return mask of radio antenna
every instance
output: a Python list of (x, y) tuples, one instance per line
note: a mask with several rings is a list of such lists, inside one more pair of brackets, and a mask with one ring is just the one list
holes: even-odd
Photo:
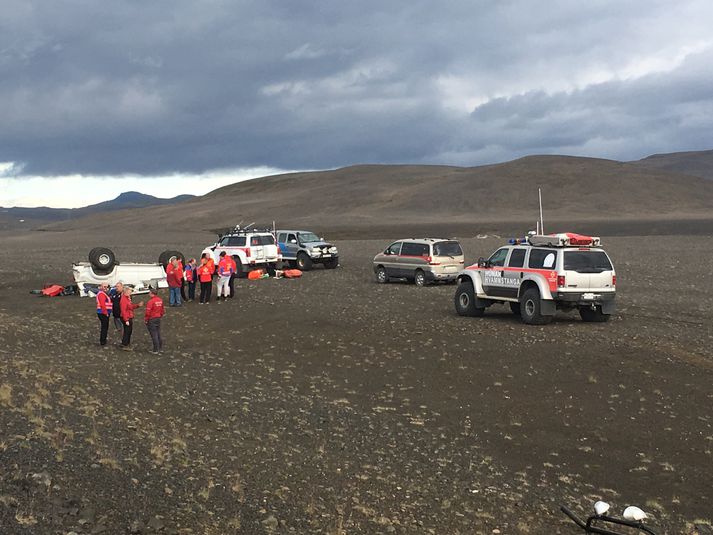
[(541, 234), (543, 235), (545, 234), (543, 220), (542, 198), (541, 193), (541, 188), (538, 188), (539, 206), (540, 215), (539, 228)]

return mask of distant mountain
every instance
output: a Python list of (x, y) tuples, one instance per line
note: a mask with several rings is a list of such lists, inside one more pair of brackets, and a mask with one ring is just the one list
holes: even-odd
[(126, 209), (127, 208), (139, 208), (148, 206), (165, 205), (170, 205), (186, 201), (194, 198), (194, 195), (180, 195), (169, 199), (159, 198), (149, 195), (133, 191), (128, 192), (124, 192), (114, 199), (74, 210), (73, 213), (80, 217), (84, 215), (101, 211)]
[(146, 210), (125, 211), (120, 214), (95, 214), (86, 220), (73, 220), (47, 226), (53, 230), (110, 229), (120, 217), (124, 229), (141, 229), (148, 225), (169, 226), (179, 223), (189, 209), (194, 229), (220, 229), (239, 222), (282, 226), (312, 229), (321, 233), (362, 236), (384, 234), (388, 228), (417, 233), (441, 232), (450, 235), (456, 232), (480, 233), (487, 229), (527, 229), (533, 227), (538, 215), (538, 187), (542, 188), (545, 219), (551, 226), (603, 232), (604, 225), (614, 222), (631, 232), (631, 221), (645, 221), (642, 232), (652, 232), (657, 222), (696, 218), (712, 219), (713, 181), (611, 160), (563, 156), (531, 156), (500, 164), (466, 168), (449, 166), (406, 165), (360, 165), (330, 171), (295, 173), (253, 179), (226, 186), (193, 200), (185, 206), (161, 206)]
[(5, 208), (0, 207), (0, 229), (17, 228), (75, 219), (102, 212), (113, 211), (135, 208), (142, 208), (150, 206), (171, 205), (194, 199), (194, 195), (181, 195), (168, 199), (160, 198), (133, 191), (122, 193), (114, 199), (76, 209), (40, 207), (32, 208), (19, 207)]
[(713, 150), (708, 150), (704, 151), (693, 151), (651, 155), (645, 158), (631, 163), (652, 169), (656, 169), (709, 179), (713, 179)]

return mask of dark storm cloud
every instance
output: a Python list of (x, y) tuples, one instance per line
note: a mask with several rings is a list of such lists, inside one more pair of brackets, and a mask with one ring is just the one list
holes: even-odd
[(710, 57), (707, 22), (713, 13), (705, 2), (683, 2), (673, 11), (669, 2), (591, 2), (584, 6), (565, 1), (548, 3), (546, 11), (537, 2), (295, 2), (195, 0), (103, 2), (77, 1), (2, 0), (3, 15), (0, 22), (0, 161), (23, 162), (26, 174), (195, 172), (222, 167), (326, 168), (362, 162), (431, 162), (475, 164), (537, 152), (563, 152), (627, 158), (668, 150), (698, 148), (711, 131), (711, 110)]
[(679, 68), (667, 74), (652, 74), (628, 81), (617, 80), (589, 86), (579, 90), (549, 94), (537, 90), (509, 98), (494, 99), (478, 107), (471, 115), (470, 135), (475, 147), (487, 143), (521, 155), (531, 153), (564, 153), (591, 156), (604, 156), (624, 160), (644, 154), (681, 150), (701, 150), (710, 148), (713, 137), (713, 122), (708, 119), (713, 111), (713, 72), (706, 67), (713, 64), (713, 51), (693, 55)]

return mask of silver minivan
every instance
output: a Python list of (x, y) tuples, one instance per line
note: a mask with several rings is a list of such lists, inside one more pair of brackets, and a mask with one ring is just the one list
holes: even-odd
[(373, 267), (377, 282), (385, 283), (392, 279), (405, 279), (413, 282), (419, 286), (424, 286), (430, 283), (439, 281), (454, 282), (464, 265), (464, 258), (461, 246), (457, 240), (440, 238), (431, 238), (415, 239), (411, 238), (396, 241), (374, 257)]

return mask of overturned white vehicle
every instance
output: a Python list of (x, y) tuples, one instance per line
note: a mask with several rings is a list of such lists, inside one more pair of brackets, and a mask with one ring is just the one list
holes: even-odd
[(179, 258), (183, 263), (184, 257), (179, 251), (164, 251), (159, 257), (159, 263), (126, 263), (118, 262), (114, 253), (110, 248), (96, 247), (89, 252), (89, 262), (75, 262), (72, 267), (74, 279), (77, 285), (80, 296), (95, 295), (99, 285), (105, 283), (112, 286), (119, 282), (134, 287), (134, 293), (147, 293), (149, 286), (161, 288), (167, 288), (165, 266), (174, 258)]

